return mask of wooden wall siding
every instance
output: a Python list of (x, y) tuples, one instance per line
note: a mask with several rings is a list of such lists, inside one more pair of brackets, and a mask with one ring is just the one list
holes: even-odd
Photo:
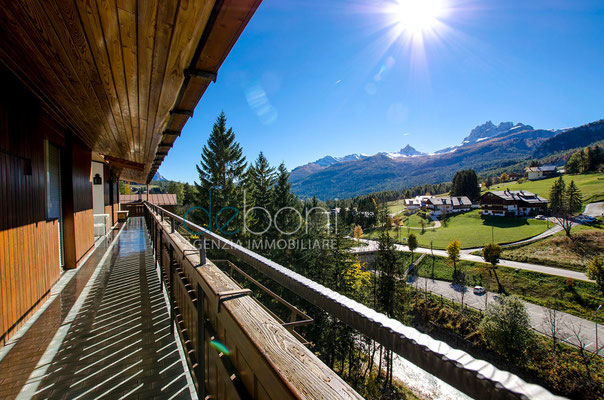
[(92, 152), (76, 138), (69, 141), (68, 150), (63, 152), (63, 172), (62, 177), (64, 185), (63, 198), (64, 233), (65, 239), (64, 243), (65, 253), (64, 268), (76, 268), (84, 257), (92, 248), (94, 244), (94, 227), (91, 172)]
[[(149, 171), (164, 129), (185, 80), (185, 70), (190, 67), (199, 43), (215, 4), (215, 0), (30, 0), (24, 1), (0, 0), (0, 17), (3, 23), (0, 29), (0, 56), (4, 62), (49, 108), (56, 119), (78, 135), (85, 144), (94, 151), (126, 160), (146, 164), (145, 172), (125, 171), (123, 176), (143, 182)], [(236, 4), (238, 12), (226, 16), (227, 26), (235, 26), (236, 38), (232, 34), (216, 38), (221, 59), (215, 65), (219, 67), (260, 1), (256, 0), (230, 0), (223, 3)], [(241, 9), (248, 19), (240, 20)], [(188, 111), (196, 106), (196, 100)]]
[(0, 347), (26, 320), (28, 315), (37, 309), (60, 274), (58, 224), (57, 220), (46, 221), (45, 189), (44, 137), (61, 146), (64, 140), (58, 127), (43, 112), (37, 101), (27, 96), (24, 91), (4, 69), (0, 68), (0, 160), (0, 335), (4, 337), (0, 341)]

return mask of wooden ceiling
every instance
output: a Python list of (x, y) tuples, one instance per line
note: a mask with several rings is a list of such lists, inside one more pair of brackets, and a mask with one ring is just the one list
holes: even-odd
[(220, 66), (262, 0), (0, 0), (0, 58), (42, 101), (51, 115), (95, 151), (124, 168), (120, 178), (140, 182), (148, 182), (157, 170), (211, 81), (215, 81)]

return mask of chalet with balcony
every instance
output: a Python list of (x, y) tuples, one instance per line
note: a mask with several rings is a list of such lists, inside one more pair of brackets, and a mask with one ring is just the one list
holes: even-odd
[(511, 191), (508, 189), (505, 191), (493, 191), (487, 192), (480, 197), (479, 201), (483, 215), (502, 216), (528, 216), (543, 213), (547, 210), (548, 200), (533, 193), (526, 191)]
[(434, 215), (441, 215), (445, 213), (453, 213), (465, 211), (470, 211), (473, 205), (470, 199), (466, 196), (453, 196), (449, 197), (429, 197), (425, 199), (425, 208), (430, 210)]
[(530, 167), (525, 168), (527, 179), (532, 181), (537, 180), (544, 179), (552, 177), (557, 176), (558, 170), (556, 166), (550, 165), (544, 165), (546, 166)]

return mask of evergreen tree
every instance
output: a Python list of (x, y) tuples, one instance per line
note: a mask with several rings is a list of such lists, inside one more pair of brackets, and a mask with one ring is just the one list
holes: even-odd
[(565, 200), (566, 186), (564, 181), (562, 177), (555, 181), (550, 190), (549, 202), (550, 201), (549, 207), (552, 214), (556, 214), (562, 212), (565, 208)]
[(453, 179), (450, 195), (455, 196), (466, 196), (472, 200), (477, 199), (480, 195), (480, 188), (478, 184), (478, 178), (474, 170), (469, 169), (467, 170), (458, 171), (455, 175)]
[(378, 251), (376, 261), (376, 267), (379, 276), (378, 281), (378, 306), (380, 310), (390, 317), (394, 315), (395, 303), (396, 281), (399, 274), (399, 262), (393, 239), (390, 235), (388, 229), (384, 229), (378, 240)]
[(183, 203), (182, 201), (183, 206), (190, 207), (194, 205), (197, 197), (197, 194), (195, 186), (193, 186), (187, 183), (184, 183), (183, 188)]
[(493, 181), (491, 177), (488, 177), (485, 182), (485, 186), (487, 189), (488, 190), (493, 185)]
[[(376, 267), (378, 272), (377, 285), (377, 300), (379, 310), (383, 312), (389, 317), (393, 318), (396, 307), (397, 282), (400, 277), (400, 269), (397, 251), (396, 251), (393, 240), (389, 233), (389, 229), (386, 225), (378, 241), (379, 245), (376, 262)], [(385, 387), (392, 383), (392, 351), (387, 351), (385, 356), (386, 362), (386, 378), (384, 382)]]
[(299, 225), (299, 216), (292, 210), (286, 209), (286, 207), (294, 207), (296, 204), (295, 196), (291, 191), (291, 184), (288, 179), (290, 175), (284, 163), (281, 163), (278, 168), (276, 180), (274, 186), (271, 211), (275, 220), (275, 222), (281, 231), (286, 232), (291, 232)]
[(558, 223), (564, 230), (568, 238), (571, 238), (571, 231), (573, 223), (573, 216), (580, 212), (582, 209), (582, 194), (572, 180), (567, 189), (561, 176), (554, 184), (550, 190), (550, 211)]
[(579, 213), (582, 209), (582, 202), (583, 204), (582, 194), (579, 189), (574, 183), (574, 181), (571, 181), (566, 192), (566, 200), (568, 212), (571, 215), (575, 215)]
[(179, 205), (183, 205), (184, 191), (183, 183), (174, 181), (169, 181), (167, 185), (166, 186), (166, 192), (170, 194), (176, 194), (177, 200), (177, 204)]
[(590, 171), (593, 161), (593, 157), (592, 152), (590, 147), (586, 147), (583, 151), (582, 156), (581, 172), (584, 173)]
[[(235, 214), (229, 211), (219, 212), (225, 207), (241, 207), (243, 191), (241, 185), (246, 164), (240, 145), (235, 140), (235, 135), (232, 129), (226, 127), (226, 116), (222, 111), (214, 125), (207, 144), (203, 147), (200, 164), (196, 166), (199, 176), (199, 183), (195, 183), (197, 191), (197, 205), (205, 208), (209, 207), (211, 193), (211, 204), (213, 218), (220, 212), (217, 223), (222, 224)], [(200, 220), (207, 221), (207, 216), (203, 216)]]
[(593, 149), (592, 154), (590, 169), (591, 171), (595, 171), (597, 170), (599, 165), (604, 161), (603, 159), (603, 155), (601, 149), (597, 144)]
[(248, 210), (254, 207), (260, 207), (265, 209), (266, 211), (259, 209), (252, 210), (248, 215), (248, 226), (254, 233), (262, 232), (270, 228), (272, 221), (272, 215), (273, 195), (275, 179), (275, 168), (271, 167), (268, 161), (261, 151), (254, 164), (248, 169), (247, 179), (246, 206)]

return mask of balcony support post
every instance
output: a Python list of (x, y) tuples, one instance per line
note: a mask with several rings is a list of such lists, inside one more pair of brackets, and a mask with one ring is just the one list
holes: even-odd
[(174, 304), (175, 306), (174, 299), (174, 277), (175, 267), (174, 250), (171, 244), (170, 246), (169, 251), (169, 289), (168, 296), (169, 294), (170, 312), (170, 325), (171, 333), (174, 334)]
[(205, 378), (205, 335), (204, 294), (200, 284), (198, 282), (197, 287), (197, 304), (196, 302), (197, 310), (197, 346), (196, 350), (197, 362), (197, 369), (196, 374), (198, 382), (201, 399), (205, 399), (206, 395)]
[(205, 239), (206, 238), (202, 237), (200, 243), (200, 266), (202, 266), (206, 264), (206, 252)]

